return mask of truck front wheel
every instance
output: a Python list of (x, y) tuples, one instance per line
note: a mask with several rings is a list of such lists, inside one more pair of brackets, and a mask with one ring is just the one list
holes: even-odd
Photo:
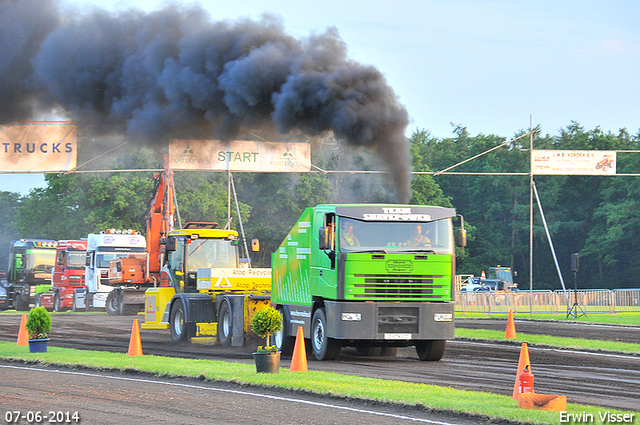
[(417, 341), (415, 346), (418, 356), (421, 361), (436, 361), (440, 360), (443, 356), (445, 349), (446, 344), (446, 340), (424, 340), (422, 341)]
[(284, 311), (282, 307), (278, 307), (277, 309), (280, 313), (282, 317), (282, 329), (274, 335), (274, 343), (278, 350), (284, 355), (292, 355), (294, 346), (294, 337), (286, 335), (287, 322)]
[(175, 304), (171, 310), (170, 319), (171, 338), (174, 343), (184, 342), (187, 338), (187, 324), (185, 321), (186, 318), (184, 306), (182, 300), (177, 300)]
[(312, 319), (311, 336), (312, 349), (315, 357), (319, 360), (334, 360), (339, 357), (341, 350), (341, 345), (338, 341), (327, 336), (327, 322), (324, 308), (320, 308), (315, 311)]

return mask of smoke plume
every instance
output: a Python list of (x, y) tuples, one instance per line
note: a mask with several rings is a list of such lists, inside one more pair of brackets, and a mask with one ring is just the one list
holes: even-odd
[(299, 40), (285, 34), (282, 23), (274, 16), (264, 15), (260, 20), (212, 21), (206, 11), (197, 6), (184, 7), (172, 6), (150, 13), (134, 10), (112, 12), (96, 9), (86, 13), (61, 11), (53, 0), (0, 0), (0, 122), (28, 119), (47, 109), (60, 108), (96, 132), (126, 134), (129, 139), (164, 142), (171, 138), (233, 138), (244, 128), (270, 129), (285, 135), (298, 131), (313, 137), (329, 131), (351, 145), (369, 147), (376, 152), (391, 172), (398, 202), (407, 202), (410, 196), (410, 161), (408, 145), (404, 134), (408, 123), (408, 114), (380, 71), (348, 59), (345, 44), (334, 28)]

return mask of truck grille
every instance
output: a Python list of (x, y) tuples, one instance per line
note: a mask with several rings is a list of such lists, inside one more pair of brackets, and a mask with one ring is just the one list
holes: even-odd
[(440, 289), (444, 287), (439, 284), (434, 284), (434, 279), (444, 277), (437, 275), (368, 275), (358, 274), (353, 277), (363, 279), (364, 283), (357, 283), (352, 286), (355, 288), (363, 288), (364, 293), (354, 295), (357, 298), (382, 299), (395, 299), (399, 298), (408, 299), (420, 299), (424, 298), (437, 299), (442, 298), (442, 295), (434, 295), (434, 289)]
[(418, 333), (419, 313), (419, 309), (416, 307), (380, 307), (378, 310), (378, 333)]

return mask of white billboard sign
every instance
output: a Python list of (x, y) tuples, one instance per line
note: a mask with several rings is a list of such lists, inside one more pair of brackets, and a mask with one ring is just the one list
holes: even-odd
[(533, 150), (531, 157), (531, 169), (533, 174), (538, 175), (616, 175), (616, 151), (567, 150)]
[(309, 172), (311, 167), (310, 152), (310, 145), (306, 143), (285, 143), (245, 141), (193, 140), (171, 140), (169, 147), (169, 167), (173, 169), (254, 172)]

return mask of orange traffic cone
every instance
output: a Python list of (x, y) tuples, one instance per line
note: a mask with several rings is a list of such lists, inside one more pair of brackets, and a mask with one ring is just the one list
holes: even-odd
[(520, 392), (520, 376), (523, 370), (528, 366), (530, 373), (531, 369), (527, 344), (523, 342), (521, 348), (515, 382), (513, 392), (513, 399), (518, 401), (518, 396)]
[(508, 319), (505, 336), (506, 339), (515, 339), (516, 337), (516, 332), (513, 313), (510, 309)]
[(17, 341), (17, 345), (29, 345), (28, 342), (28, 331), (26, 327), (26, 324), (27, 318), (26, 314), (23, 314), (21, 320), (18, 336)]
[(481, 279), (486, 279), (486, 275), (484, 269), (481, 274)]
[(130, 343), (128, 351), (128, 356), (136, 356), (143, 355), (142, 351), (140, 335), (139, 330), (138, 320), (134, 319), (131, 336)]
[(303, 330), (299, 325), (296, 338), (294, 348), (290, 369), (291, 372), (308, 372), (306, 353), (305, 344)]

